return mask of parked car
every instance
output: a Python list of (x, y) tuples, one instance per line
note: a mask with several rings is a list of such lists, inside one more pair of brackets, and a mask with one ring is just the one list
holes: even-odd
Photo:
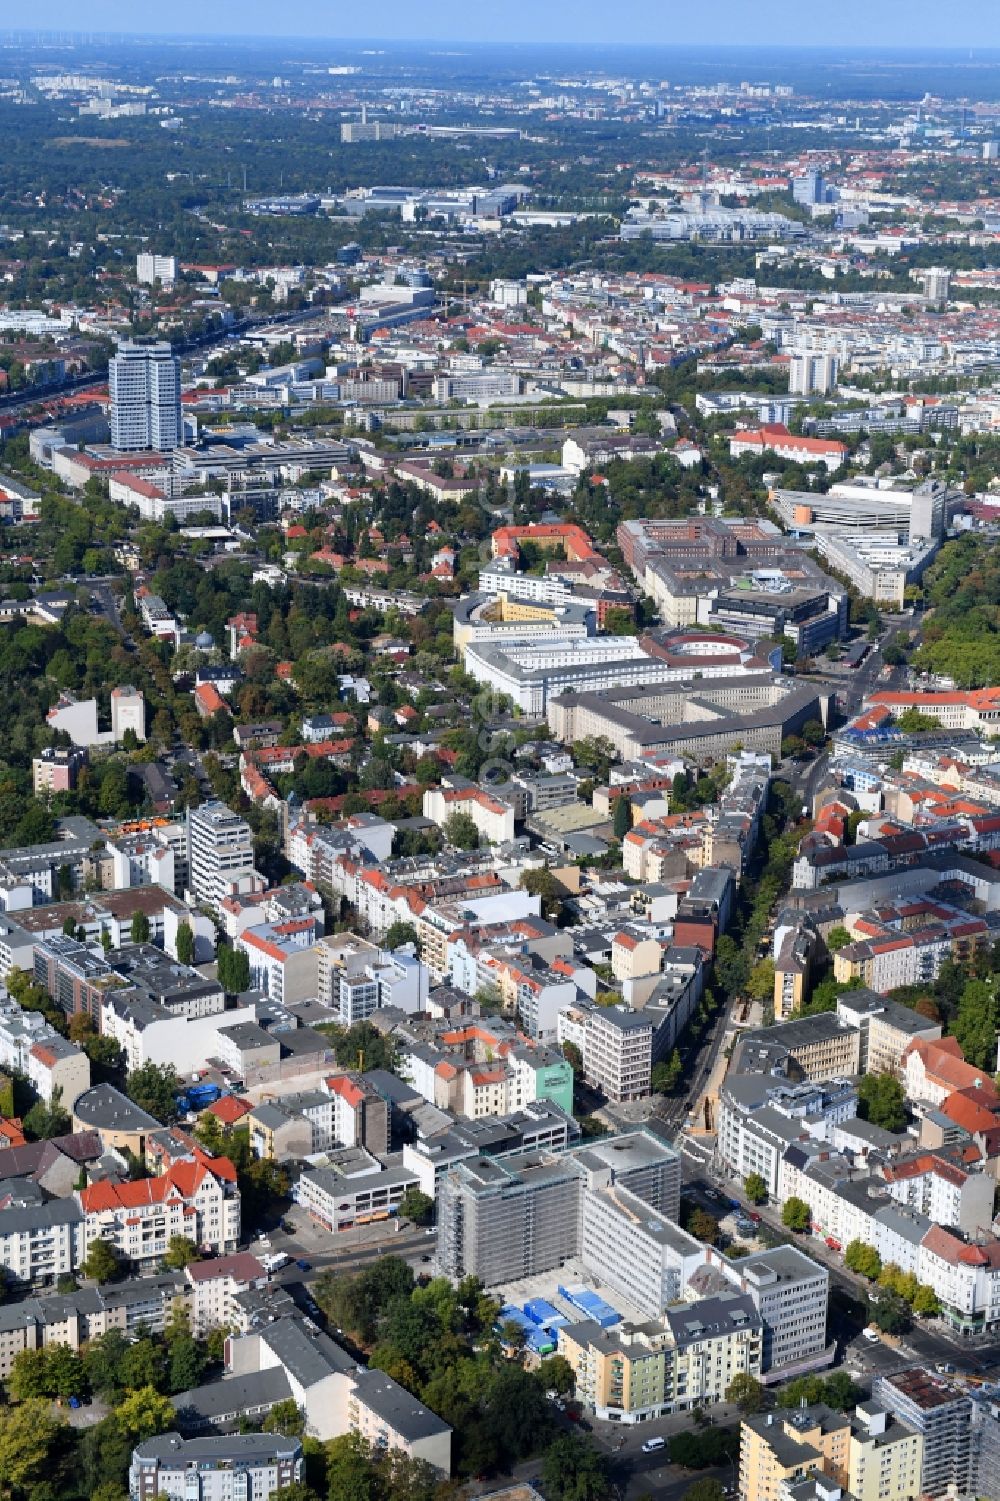
[(302, 1271), (306, 1272), (312, 1270), (312, 1264), (307, 1258), (296, 1258), (295, 1265)]

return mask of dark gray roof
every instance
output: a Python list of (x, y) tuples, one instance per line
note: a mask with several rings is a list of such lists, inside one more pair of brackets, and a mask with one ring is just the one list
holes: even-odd
[(112, 1085), (106, 1083), (95, 1086), (78, 1097), (73, 1107), (73, 1116), (85, 1126), (97, 1131), (106, 1130), (113, 1131), (146, 1132), (157, 1130), (162, 1124)]
[(70, 1226), (83, 1222), (83, 1212), (75, 1200), (55, 1200), (50, 1202), (23, 1207), (10, 1207), (0, 1211), (0, 1238), (25, 1231), (66, 1225)]
[(198, 1461), (231, 1462), (238, 1466), (242, 1463), (271, 1459), (295, 1457), (301, 1450), (301, 1442), (296, 1438), (272, 1433), (220, 1435), (205, 1436), (186, 1439), (176, 1432), (169, 1432), (146, 1440), (136, 1446), (132, 1454), (139, 1460), (176, 1461), (187, 1463)]
[(210, 1383), (177, 1395), (171, 1398), (181, 1426), (198, 1427), (205, 1423), (225, 1418), (231, 1414), (236, 1418), (252, 1409), (268, 1408), (293, 1396), (286, 1373), (280, 1366), (267, 1369)]
[(326, 1334), (312, 1334), (297, 1317), (281, 1318), (261, 1333), (262, 1337), (286, 1370), (299, 1385), (306, 1388), (315, 1384), (335, 1371), (347, 1372), (355, 1368), (356, 1362)]
[(451, 1431), (449, 1425), (423, 1405), (417, 1398), (380, 1371), (372, 1369), (357, 1372), (360, 1399), (396, 1432), (406, 1439), (412, 1441)]

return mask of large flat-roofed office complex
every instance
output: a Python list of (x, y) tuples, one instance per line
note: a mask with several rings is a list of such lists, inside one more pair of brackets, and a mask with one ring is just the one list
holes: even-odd
[(799, 656), (813, 655), (847, 633), (847, 589), (825, 574), (802, 547), (784, 538), (772, 523), (744, 521), (735, 525), (711, 517), (678, 522), (638, 520), (621, 523), (616, 538), (639, 586), (653, 599), (665, 624), (673, 626), (699, 625), (724, 631), (733, 629), (754, 640), (785, 635), (795, 642)]
[(827, 492), (775, 489), (770, 492), (770, 501), (781, 520), (790, 528), (800, 530), (822, 528), (845, 532), (872, 531), (891, 531), (904, 534), (908, 542), (940, 537), (963, 500), (962, 493), (938, 481), (930, 480), (912, 487), (843, 481), (835, 483)]
[(680, 1161), (673, 1149), (650, 1133), (636, 1130), (562, 1154), (539, 1151), (517, 1153), (500, 1160), (483, 1157), (456, 1165), (438, 1186), (438, 1261), (442, 1270), (455, 1279), (474, 1273), (488, 1286), (502, 1285), (558, 1268), (581, 1253), (584, 1200), (590, 1195), (620, 1184), (651, 1209), (674, 1218), (679, 1211)]
[(438, 1259), (444, 1271), (456, 1280), (473, 1273), (488, 1287), (509, 1283), (563, 1265), (578, 1252), (580, 1181), (569, 1159), (539, 1152), (516, 1155), (502, 1162), (484, 1157), (460, 1164), (449, 1173), (438, 1189)]
[(738, 742), (743, 748), (779, 756), (783, 738), (800, 730), (811, 719), (825, 724), (830, 694), (820, 685), (795, 681), (770, 673), (609, 689), (602, 691), (569, 691), (549, 700), (548, 719), (554, 737), (568, 745), (590, 735), (607, 738), (624, 760), (640, 760), (653, 754), (684, 755), (704, 765), (720, 759)]

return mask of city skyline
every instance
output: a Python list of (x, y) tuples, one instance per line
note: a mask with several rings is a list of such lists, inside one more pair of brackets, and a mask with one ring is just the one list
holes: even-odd
[(875, 8), (861, 0), (847, 0), (833, 14), (809, 14), (791, 0), (766, 0), (752, 8), (736, 0), (720, 0), (684, 13), (643, 0), (625, 0), (611, 11), (596, 0), (585, 0), (574, 9), (571, 38), (561, 6), (536, 6), (520, 0), (501, 5), (495, 1), (472, 9), (454, 0), (441, 0), (421, 10), (417, 26), (411, 7), (389, 0), (376, 12), (327, 14), (311, 0), (291, 0), (277, 12), (260, 0), (206, 9), (190, 0), (180, 0), (172, 9), (172, 24), (165, 32), (158, 12), (155, 25), (142, 23), (126, 0), (93, 0), (83, 9), (71, 0), (41, 0), (31, 15), (34, 27), (79, 30), (109, 28), (128, 34), (226, 37), (274, 36), (353, 41), (433, 41), (473, 44), (515, 37), (527, 44), (717, 45), (721, 46), (842, 47), (846, 37), (853, 47), (984, 49), (1000, 46), (1000, 15), (988, 16), (974, 0), (955, 0), (944, 23), (940, 9), (924, 0), (905, 6), (898, 0), (886, 0)]

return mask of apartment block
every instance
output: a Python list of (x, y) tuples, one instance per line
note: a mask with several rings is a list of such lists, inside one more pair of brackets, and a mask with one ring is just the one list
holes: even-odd
[[(441, 1177), (438, 1186), (438, 1263), (445, 1272), (456, 1279), (474, 1272), (490, 1287), (554, 1269), (584, 1250), (584, 1210), (590, 1196), (615, 1186), (627, 1189), (644, 1207), (675, 1221), (679, 1210), (680, 1160), (672, 1148), (648, 1131), (634, 1131), (558, 1155), (541, 1151), (515, 1153), (498, 1160), (486, 1157), (461, 1162)], [(615, 1251), (607, 1241), (600, 1252), (602, 1264), (614, 1261)]]
[(583, 1049), (584, 1075), (587, 1083), (607, 1096), (609, 1100), (620, 1102), (645, 1098), (650, 1092), (654, 1027), (652, 1017), (641, 1010), (632, 1010), (624, 1006), (602, 1007), (586, 1007)]
[(193, 1334), (198, 1338), (215, 1328), (232, 1328), (237, 1322), (237, 1296), (250, 1290), (260, 1290), (268, 1285), (268, 1273), (259, 1260), (248, 1252), (236, 1252), (229, 1255), (208, 1258), (188, 1264), (183, 1274), (186, 1284), (186, 1302)]
[(183, 1414), (188, 1428), (234, 1427), (243, 1416), (263, 1417), (279, 1402), (290, 1400), (303, 1410), (308, 1431), (323, 1441), (354, 1431), (374, 1446), (397, 1449), (414, 1459), (423, 1460), (447, 1478), (451, 1467), (451, 1428), (390, 1377), (365, 1367), (327, 1335), (309, 1329), (298, 1315), (266, 1319), (227, 1343), (227, 1377), (173, 1397), (175, 1408)]
[(957, 1492), (961, 1494), (975, 1490), (975, 1451), (973, 1442), (971, 1397), (955, 1384), (919, 1366), (895, 1374), (876, 1376), (872, 1390), (873, 1399), (923, 1438), (918, 1493), (931, 1497)]
[(722, 1294), (672, 1308), (661, 1318), (640, 1324), (623, 1323), (607, 1329), (590, 1319), (558, 1328), (558, 1350), (574, 1369), (577, 1396), (587, 1403), (601, 1420), (632, 1424), (671, 1412), (709, 1406), (724, 1399), (728, 1384), (739, 1374), (761, 1374), (761, 1323), (751, 1300), (736, 1294)]
[(200, 1248), (220, 1253), (235, 1251), (240, 1239), (240, 1198), (235, 1169), (228, 1158), (209, 1158), (196, 1147), (189, 1159), (175, 1162), (159, 1176), (133, 1181), (100, 1181), (78, 1191), (77, 1200), (84, 1216), (81, 1260), (94, 1239), (105, 1239), (117, 1249), (119, 1255), (140, 1269), (153, 1269), (167, 1251), (172, 1235), (184, 1236)]
[(621, 1294), (635, 1308), (647, 1317), (656, 1318), (685, 1295), (690, 1280), (709, 1259), (707, 1246), (686, 1233), (680, 1227), (620, 1184), (584, 1194), (582, 1209), (581, 1259), (595, 1277)]
[(880, 1073), (898, 1071), (907, 1047), (913, 1040), (936, 1041), (941, 1037), (941, 1027), (915, 1011), (867, 990), (855, 990), (838, 997), (837, 1015), (860, 1032), (859, 1066), (861, 1072)]
[(59, 1199), (44, 1203), (20, 1200), (14, 1194), (0, 1213), (0, 1265), (12, 1281), (35, 1286), (53, 1285), (59, 1277), (73, 1274), (82, 1258), (84, 1215), (74, 1200)]
[(761, 1032), (747, 1034), (741, 1041), (736, 1068), (745, 1071), (755, 1067), (754, 1056), (762, 1049), (791, 1077), (820, 1081), (858, 1074), (860, 1059), (860, 1032), (834, 1013), (820, 1013), (787, 1021)]
[(541, 1153), (524, 1153), (499, 1161), (483, 1157), (459, 1164), (442, 1180), (438, 1192), (438, 1263), (445, 1274), (457, 1280), (471, 1272), (491, 1288), (561, 1266), (576, 1254), (579, 1242), (580, 1179), (568, 1157), (551, 1157)]
[(921, 1494), (921, 1474), (924, 1439), (916, 1429), (903, 1423), (876, 1401), (859, 1403), (851, 1422), (847, 1490), (858, 1501), (911, 1501)]
[(822, 1266), (793, 1246), (779, 1246), (725, 1265), (726, 1275), (741, 1290), (751, 1297), (763, 1323), (763, 1371), (792, 1375), (828, 1362), (834, 1352), (827, 1347), (826, 1329), (829, 1292), (829, 1272)]
[(190, 1308), (184, 1276), (176, 1271), (98, 1286), (83, 1287), (72, 1293), (42, 1294), (0, 1306), (0, 1379), (8, 1378), (18, 1353), (58, 1344), (79, 1350), (84, 1344), (113, 1329), (131, 1336), (143, 1331), (161, 1333), (175, 1309)]
[(744, 1419), (741, 1425), (739, 1484), (740, 1501), (782, 1501), (782, 1487), (819, 1471), (846, 1488), (849, 1470), (851, 1424), (849, 1418), (820, 1403), (805, 1408), (765, 1413)]
[(276, 1434), (243, 1434), (185, 1438), (173, 1431), (143, 1441), (133, 1451), (129, 1474), (129, 1501), (153, 1501), (160, 1496), (172, 1501), (264, 1501), (304, 1477), (304, 1463), (301, 1440)]
[(227, 896), (263, 888), (263, 883), (254, 870), (252, 832), (245, 820), (221, 802), (211, 801), (187, 812), (187, 854), (190, 889), (195, 898), (217, 908)]

